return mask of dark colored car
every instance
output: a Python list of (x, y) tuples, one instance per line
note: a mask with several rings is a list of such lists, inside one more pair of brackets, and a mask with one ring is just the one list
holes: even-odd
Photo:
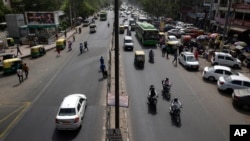
[(249, 88), (247, 89), (234, 89), (234, 91), (232, 95), (233, 103), (240, 107), (250, 106), (250, 90)]

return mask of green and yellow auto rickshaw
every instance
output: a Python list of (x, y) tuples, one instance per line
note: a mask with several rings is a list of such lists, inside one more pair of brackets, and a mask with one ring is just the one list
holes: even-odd
[(144, 68), (145, 59), (145, 55), (144, 51), (135, 51), (134, 63), (135, 67), (142, 68)]
[(65, 49), (66, 45), (66, 39), (58, 39), (56, 42), (56, 48), (58, 49), (59, 48), (61, 50)]
[(12, 38), (7, 38), (7, 42), (8, 46), (14, 46), (15, 44), (14, 39)]
[(45, 55), (46, 53), (46, 51), (44, 45), (39, 45), (31, 47), (31, 57), (34, 58)]
[(14, 58), (10, 59), (7, 59), (3, 61), (3, 70), (4, 74), (11, 73), (13, 73), (17, 71), (17, 69), (22, 67), (22, 59), (20, 58)]
[(120, 34), (124, 34), (125, 29), (124, 25), (120, 25), (119, 28), (119, 32)]

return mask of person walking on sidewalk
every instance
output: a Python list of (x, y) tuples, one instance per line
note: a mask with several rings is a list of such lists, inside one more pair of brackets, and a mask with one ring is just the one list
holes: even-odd
[(89, 48), (88, 50), (88, 44), (86, 40), (84, 43), (84, 51), (86, 48), (88, 52)]
[(19, 83), (22, 83), (23, 81), (23, 72), (21, 68), (18, 68), (17, 71), (17, 75), (19, 79)]
[(79, 46), (80, 52), (81, 55), (83, 51), (83, 45), (84, 44), (80, 43), (80, 48)]
[(177, 53), (177, 49), (174, 54), (174, 58), (172, 62), (173, 64), (174, 62), (177, 67), (177, 56), (178, 58)]
[(60, 55), (60, 48), (58, 46), (56, 49), (57, 53), (57, 57), (61, 56)]
[(73, 43), (75, 40), (75, 34), (73, 34), (72, 39), (73, 37)]
[(104, 59), (102, 55), (100, 58), (100, 65), (104, 64)]
[(29, 72), (29, 68), (26, 63), (24, 63), (22, 69), (23, 70), (25, 74), (25, 77), (27, 80)]
[(17, 47), (17, 55), (15, 56), (18, 56), (18, 54), (22, 55), (20, 48), (20, 45), (18, 43), (16, 49)]

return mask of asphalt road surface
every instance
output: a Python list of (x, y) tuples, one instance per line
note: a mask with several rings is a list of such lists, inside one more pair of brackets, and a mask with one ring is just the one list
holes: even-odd
[[(134, 53), (129, 51), (123, 51), (121, 48), (122, 59), (125, 75), (126, 91), (129, 97), (129, 107), (128, 111), (130, 140), (135, 141), (164, 141), (168, 140), (181, 141), (185, 140), (186, 141), (229, 141), (229, 124), (249, 124), (250, 117), (248, 112), (241, 111), (233, 106), (231, 97), (222, 94), (218, 92), (216, 84), (206, 82), (202, 79), (201, 72), (189, 71), (185, 70), (180, 64), (176, 67), (172, 64), (173, 56), (170, 56), (170, 61), (162, 57), (160, 49), (156, 47), (143, 47), (138, 41), (133, 31), (132, 36), (134, 40), (134, 50), (141, 50), (145, 51), (146, 57), (145, 66), (143, 70), (136, 70), (133, 63), (134, 59)], [(173, 85), (171, 91), (171, 98), (178, 97), (181, 101), (183, 105), (181, 116), (181, 126), (176, 126), (171, 120), (169, 112), (170, 101), (166, 101), (161, 94), (161, 81), (167, 77), (169, 77), (171, 82)], [(147, 96), (150, 84), (154, 84), (159, 94), (156, 111), (147, 105)], [(155, 64), (148, 63), (148, 53), (150, 48), (154, 49), (155, 55)], [(123, 36), (120, 36), (120, 46), (122, 46), (123, 40)]]
[[(47, 141), (51, 140), (55, 141), (72, 140), (103, 140), (105, 136), (105, 129), (104, 125), (105, 119), (105, 110), (106, 80), (102, 79), (102, 75), (99, 71), (99, 60), (100, 56), (104, 56), (106, 65), (107, 61), (108, 50), (110, 45), (112, 32), (111, 28), (107, 28), (107, 21), (102, 21), (96, 20), (97, 32), (93, 34), (89, 34), (89, 27), (82, 28), (82, 34), (76, 34), (76, 40), (73, 44), (73, 50), (69, 51), (66, 49), (62, 51), (60, 57), (56, 57), (57, 53), (53, 50), (49, 51), (45, 56), (35, 59), (25, 59), (30, 68), (30, 73), (29, 78), (19, 85), (16, 75), (4, 76), (0, 79), (6, 79), (6, 81), (1, 83), (1, 91), (4, 86), (3, 92), (10, 93), (10, 96), (0, 100), (4, 102), (10, 107), (5, 108), (6, 111), (13, 113), (10, 119), (5, 121), (5, 129), (2, 130), (2, 137), (7, 141)], [(60, 132), (55, 129), (55, 118), (59, 105), (64, 97), (73, 93), (82, 93), (86, 95), (88, 99), (88, 104), (84, 118), (81, 130), (77, 131), (72, 131)], [(87, 40), (88, 42), (89, 51), (79, 54), (79, 43)], [(113, 20), (113, 15), (109, 12), (108, 20)], [(15, 108), (10, 109), (11, 106)]]

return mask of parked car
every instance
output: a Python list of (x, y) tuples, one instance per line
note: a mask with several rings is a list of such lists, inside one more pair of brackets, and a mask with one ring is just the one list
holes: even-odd
[(199, 63), (197, 59), (196, 61), (194, 54), (190, 52), (182, 52), (179, 57), (178, 59), (180, 64), (181, 64), (187, 69), (192, 69), (199, 70)]
[(232, 72), (232, 69), (228, 67), (224, 66), (216, 65), (214, 66), (210, 66), (210, 67), (208, 66), (204, 68), (202, 75), (203, 78), (208, 80), (211, 81), (216, 81), (218, 80), (220, 76), (224, 76), (237, 75), (243, 75), (243, 74), (236, 72)]
[(56, 129), (61, 130), (75, 130), (80, 128), (82, 123), (85, 112), (85, 110), (87, 106), (87, 97), (83, 94), (72, 94), (67, 96), (63, 99), (63, 100), (60, 106), (55, 119)]
[(134, 45), (133, 41), (132, 36), (125, 36), (124, 39), (124, 50), (128, 50), (128, 49), (133, 51)]
[(215, 52), (213, 56), (211, 57), (211, 61), (212, 65), (222, 65), (231, 67), (236, 68), (241, 68), (241, 61), (237, 58), (233, 58), (231, 54), (222, 52)]
[(224, 91), (227, 93), (232, 94), (233, 90), (236, 89), (241, 89), (250, 88), (250, 79), (247, 77), (243, 75), (231, 75), (229, 76), (223, 76), (219, 77), (218, 82), (217, 80), (217, 85), (219, 90)]
[(232, 99), (234, 104), (240, 107), (246, 107), (246, 106), (250, 107), (250, 89), (248, 88), (246, 89), (235, 89), (232, 95)]
[(177, 37), (178, 38), (179, 38), (183, 35), (185, 35), (185, 32), (183, 30), (177, 29), (169, 29), (171, 30), (167, 31), (168, 35), (173, 35)]

